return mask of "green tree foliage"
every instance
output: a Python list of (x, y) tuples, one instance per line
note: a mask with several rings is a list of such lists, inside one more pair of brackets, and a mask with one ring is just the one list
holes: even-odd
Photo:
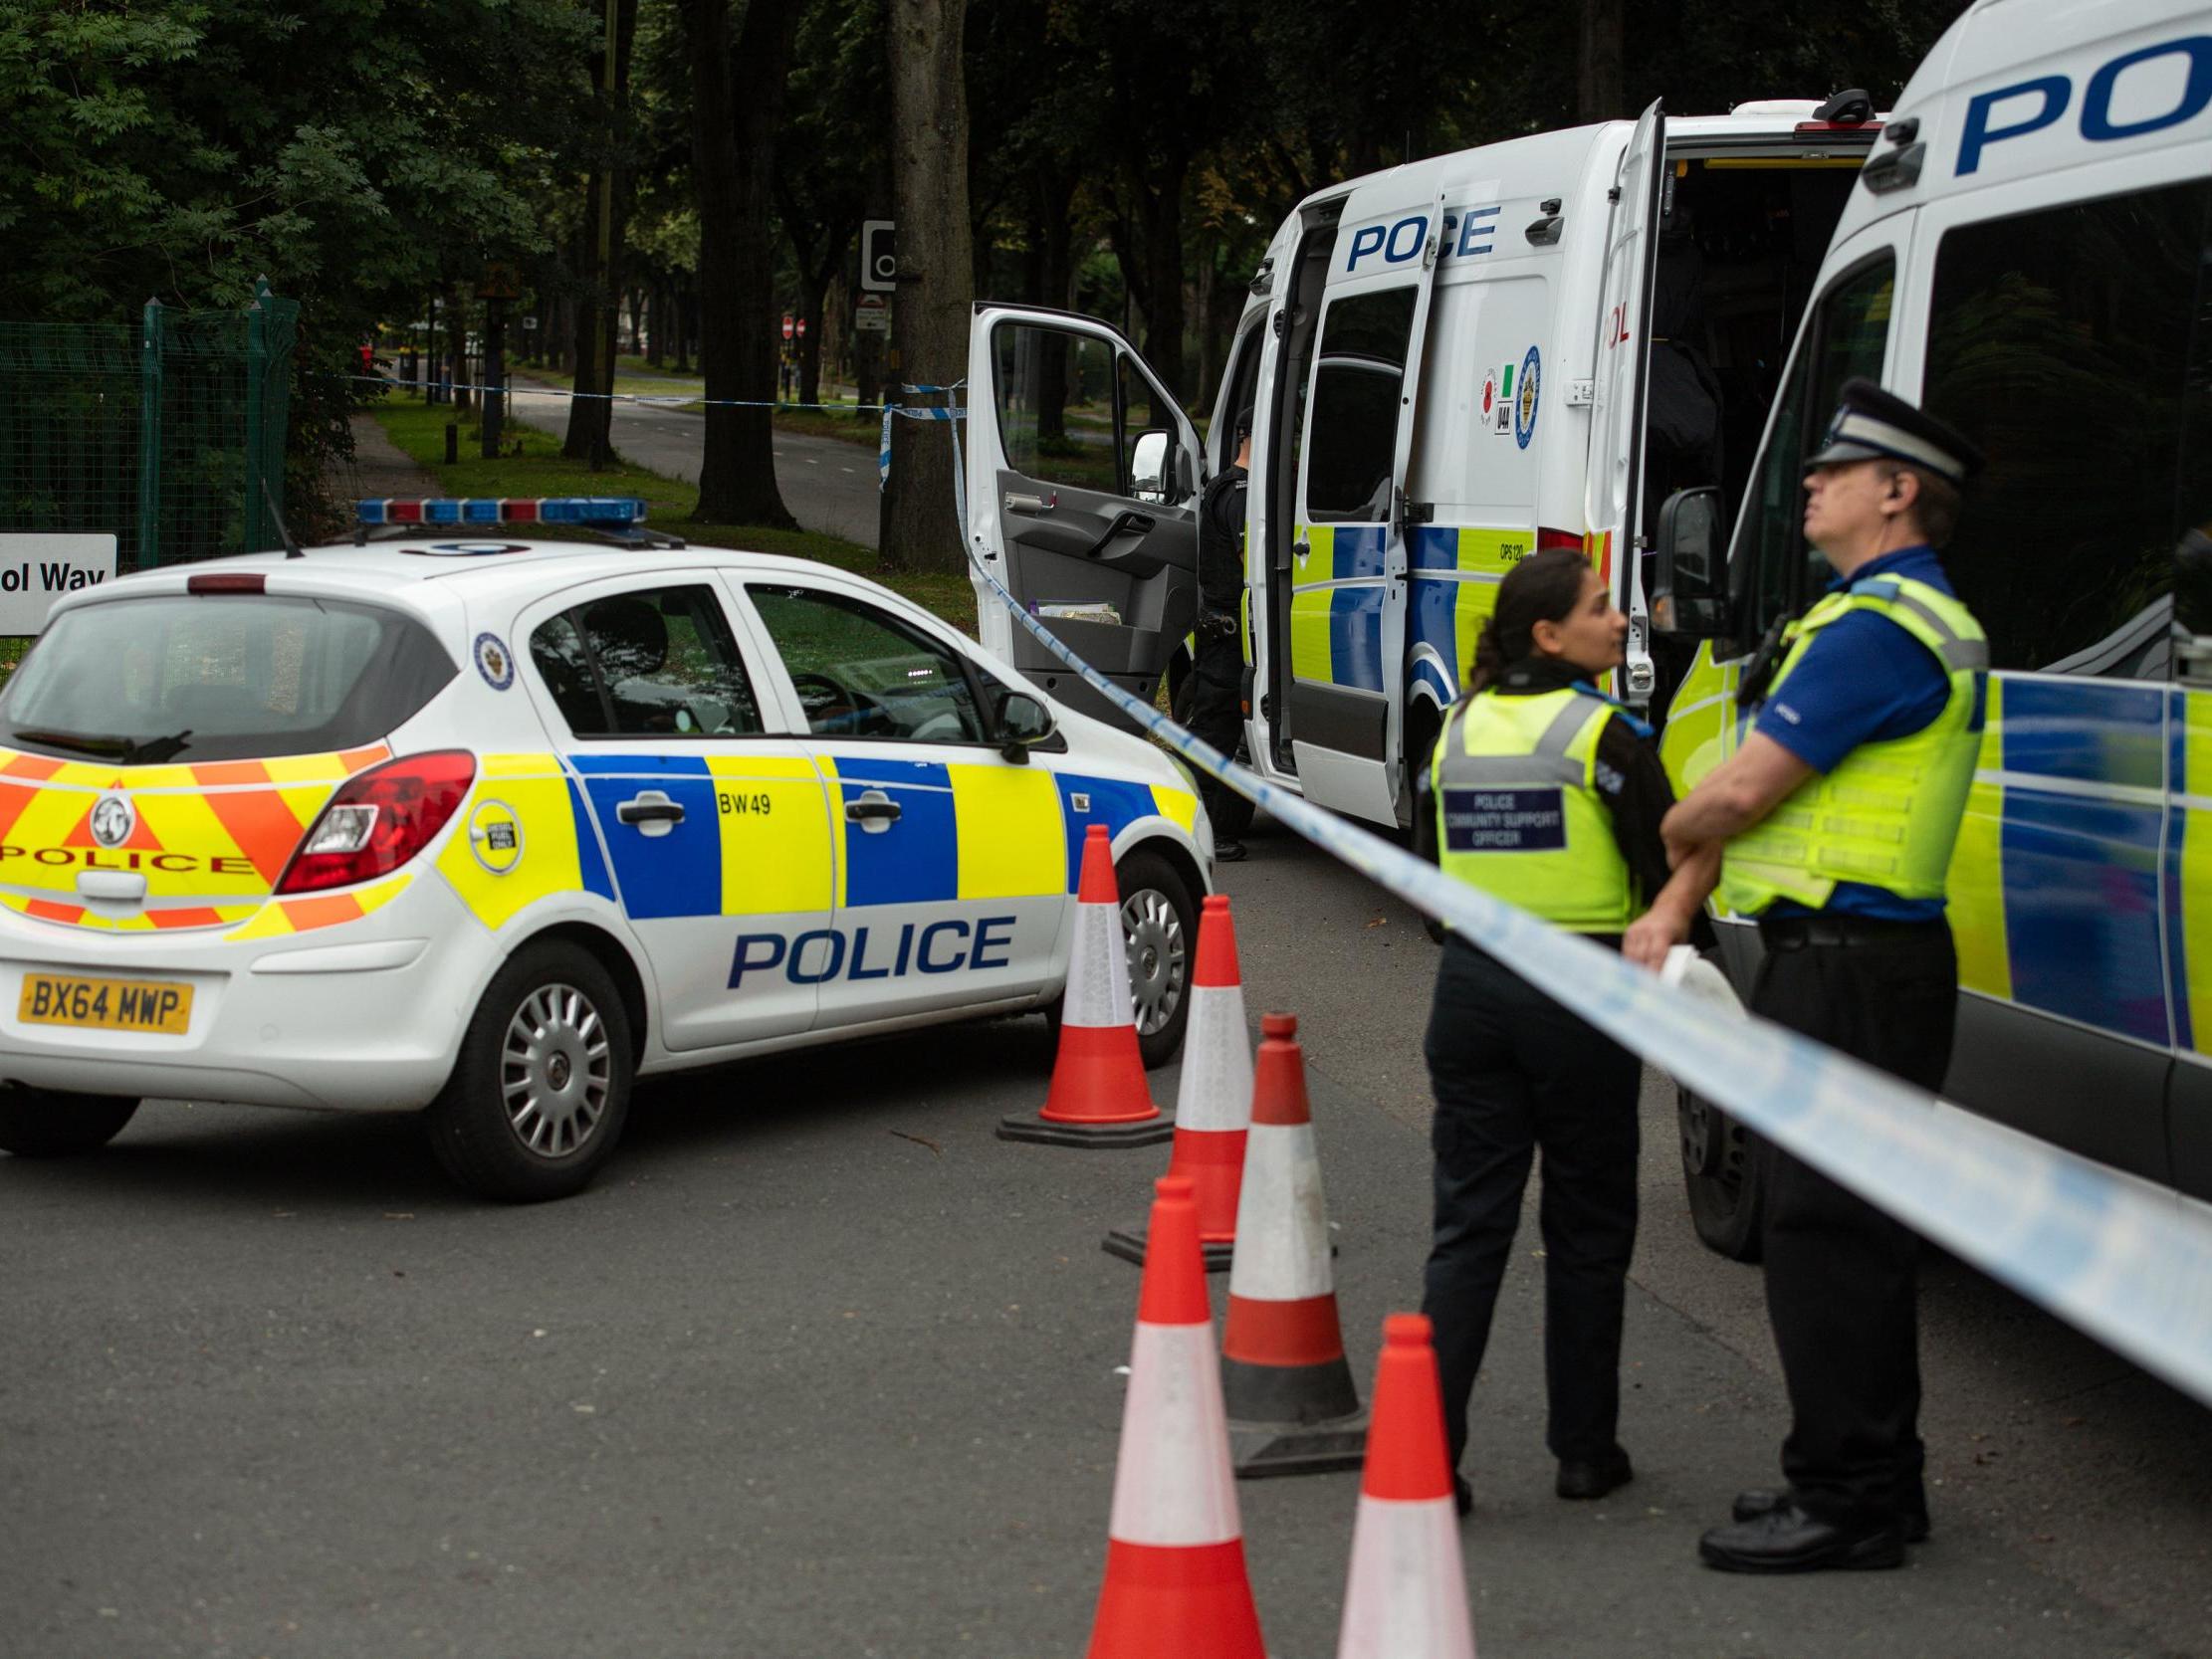
[(353, 344), (382, 317), (406, 314), (443, 282), (473, 280), (485, 260), (528, 257), (547, 243), (538, 203), (527, 184), (571, 138), (563, 116), (592, 36), (593, 12), (577, 0), (296, 0), (285, 6), (204, 0), (0, 0), (0, 107), (8, 110), (8, 159), (0, 168), (0, 317), (53, 320), (128, 319), (149, 297), (186, 309), (242, 307), (260, 276), (303, 305), (302, 377), (295, 388), (296, 440), (313, 452), (343, 441), (341, 371)]

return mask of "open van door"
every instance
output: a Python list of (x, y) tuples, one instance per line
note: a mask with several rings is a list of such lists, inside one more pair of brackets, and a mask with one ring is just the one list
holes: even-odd
[[(1197, 615), (1198, 508), (1202, 451), (1194, 428), (1176, 401), (1120, 332), (1104, 322), (1057, 311), (981, 303), (971, 321), (966, 467), (971, 539), (982, 564), (1071, 649), (1133, 695), (1148, 702)], [(1079, 711), (1126, 726), (1130, 723), (1008, 616), (1001, 601), (977, 578), (981, 639), (1059, 701)]]
[(1656, 101), (1640, 118), (1622, 158), (1613, 188), (1595, 357), (1594, 401), (1586, 484), (1586, 521), (1599, 567), (1619, 604), (1632, 618), (1621, 692), (1631, 704), (1648, 703), (1655, 689), (1648, 608), (1638, 553), (1643, 534), (1642, 494), (1651, 340), (1649, 336), (1664, 171), (1665, 122), (1661, 104)]

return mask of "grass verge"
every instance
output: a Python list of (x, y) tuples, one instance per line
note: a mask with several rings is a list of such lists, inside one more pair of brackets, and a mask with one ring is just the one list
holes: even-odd
[(559, 455), (559, 438), (513, 422), (503, 430), (506, 442), (522, 441), (522, 454), (485, 460), (475, 453), (481, 428), (474, 418), (462, 416), (461, 460), (451, 466), (444, 463), (444, 429), (452, 417), (449, 407), (427, 406), (412, 397), (394, 395), (372, 410), (375, 418), (398, 447), (438, 478), (442, 494), (473, 497), (635, 496), (648, 502), (649, 522), (696, 545), (734, 548), (813, 559), (878, 581), (973, 636), (977, 633), (975, 592), (963, 574), (884, 572), (873, 549), (820, 532), (691, 522), (697, 508), (697, 486), (620, 463), (598, 471)]

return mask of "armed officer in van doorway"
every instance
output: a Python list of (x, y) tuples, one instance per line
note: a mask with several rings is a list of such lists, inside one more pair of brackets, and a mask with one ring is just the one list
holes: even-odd
[[(1243, 590), (1248, 472), (1253, 409), (1246, 407), (1235, 417), (1233, 462), (1208, 485), (1200, 507), (1200, 612), (1196, 627), (1197, 647), (1185, 724), (1198, 736), (1233, 760), (1242, 734), (1242, 652), (1239, 635), (1239, 608)], [(1234, 863), (1247, 857), (1242, 841), (1217, 829), (1229, 820), (1230, 791), (1210, 775), (1200, 775), (1196, 783), (1211, 822), (1217, 824), (1216, 859)]]
[[(1664, 819), (1669, 856), (1687, 861), (1725, 842), (1720, 894), (1731, 911), (1757, 918), (1763, 953), (1752, 1009), (1931, 1092), (1942, 1085), (1952, 1050), (1957, 964), (1944, 908), (1947, 866), (1978, 758), (1989, 655), (1983, 631), (1954, 594), (1936, 555), (1958, 519), (1961, 486), (1982, 465), (1978, 451), (1952, 428), (1865, 380), (1850, 380), (1822, 446), (1807, 459), (1805, 535), (1839, 573), (1829, 591), (1784, 636), (1786, 650), (1752, 733)], [(1740, 1494), (1732, 1522), (1704, 1534), (1699, 1554), (1714, 1568), (1755, 1573), (1895, 1566), (1928, 1529), (1917, 1421), (1916, 1234), (1797, 1158), (1771, 1146), (1763, 1241), (1768, 1305), (1794, 1418), (1781, 1452), (1787, 1491)]]

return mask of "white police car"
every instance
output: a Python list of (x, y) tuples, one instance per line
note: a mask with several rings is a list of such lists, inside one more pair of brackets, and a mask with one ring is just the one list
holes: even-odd
[(697, 548), (634, 530), (620, 547), (505, 538), (519, 519), (642, 519), (637, 503), (363, 503), (364, 523), (421, 525), (391, 540), (141, 572), (64, 600), (0, 699), (0, 1148), (25, 1155), (103, 1146), (148, 1095), (343, 1111), (422, 1111), (445, 1167), (478, 1193), (529, 1200), (582, 1187), (618, 1139), (634, 1079), (791, 1046), (1054, 1004), (1065, 980), (1079, 853), (1089, 824), (1111, 832), (1143, 1049), (1157, 1065), (1181, 1042), (1198, 898), (1207, 890), (1212, 833), (1183, 772), (1147, 742), (1053, 706), (956, 631), (877, 584), (813, 561)]

